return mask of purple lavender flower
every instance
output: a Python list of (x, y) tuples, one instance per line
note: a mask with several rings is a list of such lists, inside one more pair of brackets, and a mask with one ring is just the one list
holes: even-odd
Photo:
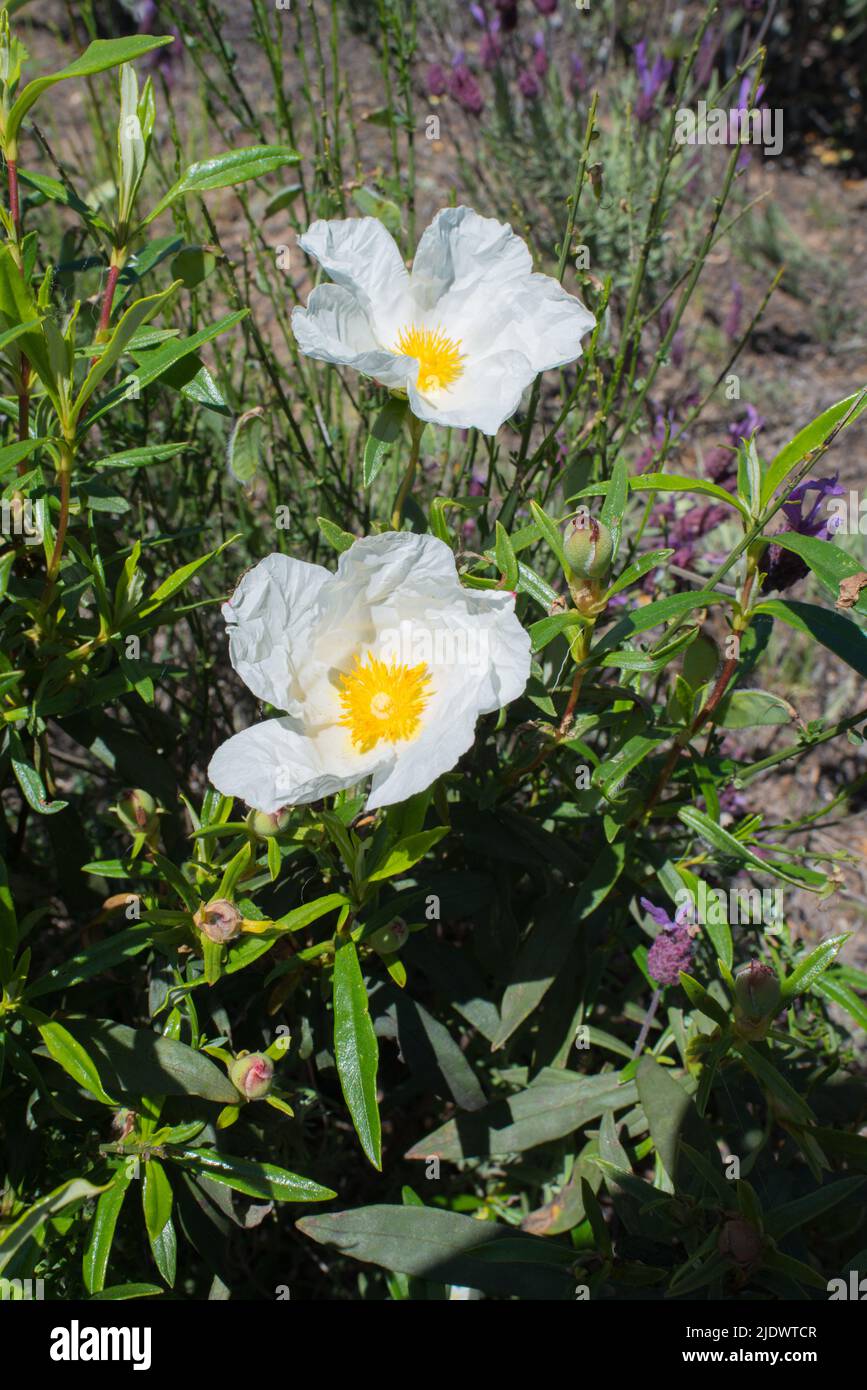
[(705, 471), (713, 481), (731, 491), (735, 490), (737, 483), (737, 445), (740, 440), (747, 440), (763, 428), (765, 421), (752, 404), (746, 404), (744, 416), (727, 427), (729, 446), (716, 446), (707, 453), (704, 460)]
[(585, 92), (588, 86), (588, 79), (581, 58), (577, 53), (573, 53), (570, 58), (570, 88), (574, 97)]
[(548, 72), (549, 64), (549, 60), (545, 44), (545, 37), (544, 32), (540, 30), (534, 35), (533, 42), (535, 51), (533, 57), (533, 68), (540, 78), (544, 78)]
[(647, 960), (648, 971), (657, 984), (662, 986), (677, 984), (680, 972), (691, 969), (693, 958), (693, 943), (686, 923), (690, 914), (689, 905), (679, 908), (673, 921), (663, 908), (657, 907), (647, 899), (642, 897), (639, 902), (660, 929), (649, 950)]
[(498, 37), (500, 26), (499, 18), (495, 17), (483, 36), (480, 47), (480, 60), (482, 67), (489, 72), (499, 64), (502, 54), (502, 46)]
[[(820, 510), (830, 497), (844, 496), (844, 490), (838, 483), (838, 474), (831, 478), (805, 480), (794, 489), (782, 510), (789, 524), (785, 529), (822, 540), (829, 540), (835, 531), (830, 521)], [(773, 543), (768, 549), (766, 588), (782, 591), (808, 574), (808, 567), (799, 555)], [(801, 510), (809, 492), (816, 492), (816, 498), (806, 514)]]
[(534, 0), (535, 7), (540, 14), (547, 16), (551, 15), (557, 10), (558, 4), (558, 0)]
[(437, 63), (429, 66), (426, 76), (426, 84), (427, 94), (432, 97), (440, 97), (446, 93), (448, 85), (447, 75), (442, 65)]
[(469, 11), (473, 18), (480, 27), (487, 29), (488, 25), (487, 15), (482, 5), (473, 3), (469, 7)]
[(526, 68), (518, 75), (518, 86), (521, 93), (526, 100), (533, 100), (538, 98), (541, 89), (537, 75), (532, 69)]
[(651, 119), (656, 99), (660, 91), (667, 83), (673, 69), (673, 63), (662, 54), (658, 54), (651, 69), (647, 64), (647, 44), (643, 40), (635, 47), (635, 58), (639, 81), (639, 93), (635, 106), (635, 115), (640, 122), (645, 123)]
[(447, 80), (449, 94), (464, 110), (473, 115), (479, 115), (484, 108), (484, 99), (478, 83), (468, 67), (462, 54), (457, 54)]

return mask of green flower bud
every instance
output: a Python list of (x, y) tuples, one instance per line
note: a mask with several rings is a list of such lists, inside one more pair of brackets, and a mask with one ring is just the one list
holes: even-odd
[(738, 1004), (750, 1017), (762, 1017), (777, 1012), (780, 998), (780, 985), (775, 972), (769, 965), (754, 961), (737, 973), (735, 981), (735, 991)]
[(246, 1101), (263, 1099), (271, 1089), (274, 1071), (273, 1065), (268, 1057), (260, 1053), (242, 1053), (229, 1065), (229, 1078)]
[(204, 935), (214, 942), (224, 944), (236, 938), (241, 932), (243, 919), (242, 914), (230, 901), (220, 899), (201, 906), (194, 916), (194, 923)]
[(291, 810), (287, 808), (283, 808), (272, 813), (257, 811), (251, 811), (247, 818), (247, 825), (252, 834), (257, 838), (266, 840), (280, 835), (289, 825), (291, 818)]
[(736, 1030), (740, 1036), (748, 1040), (758, 1040), (765, 1037), (780, 1004), (781, 989), (776, 974), (771, 966), (755, 961), (737, 973), (735, 980), (735, 996), (736, 1000), (735, 1019)]
[(401, 949), (408, 938), (409, 932), (407, 925), (401, 918), (395, 918), (391, 923), (375, 931), (368, 940), (367, 944), (380, 955), (391, 954)]
[(613, 538), (607, 525), (582, 512), (568, 524), (564, 542), (564, 552), (569, 568), (575, 577), (587, 579), (599, 579), (606, 575), (610, 567), (613, 551)]
[(145, 836), (149, 843), (153, 843), (158, 835), (159, 827), (159, 810), (153, 797), (142, 789), (137, 788), (126, 792), (117, 805), (111, 808), (117, 815), (122, 824), (134, 835), (140, 834)]

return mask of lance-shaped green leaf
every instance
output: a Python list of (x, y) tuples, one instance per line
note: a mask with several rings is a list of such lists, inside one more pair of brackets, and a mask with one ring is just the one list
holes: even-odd
[(791, 1231), (806, 1225), (851, 1196), (863, 1185), (867, 1178), (860, 1176), (854, 1176), (841, 1179), (776, 1208), (766, 1216), (767, 1232), (778, 1241)]
[(370, 435), (365, 446), (363, 461), (363, 482), (365, 487), (370, 487), (386, 462), (390, 453), (401, 435), (408, 412), (408, 402), (391, 396), (373, 422)]
[(173, 36), (135, 35), (118, 39), (93, 41), (75, 61), (59, 71), (33, 80), (23, 88), (14, 103), (8, 117), (6, 135), (7, 142), (13, 142), (16, 138), (24, 117), (42, 93), (60, 82), (79, 77), (86, 77), (133, 60), (145, 54), (175, 41)]
[(176, 183), (172, 186), (141, 223), (139, 230), (146, 226), (176, 201), (187, 194), (197, 194), (237, 184), (260, 177), (284, 166), (298, 163), (301, 156), (290, 146), (261, 145), (226, 152), (190, 166)]
[(308, 1179), (271, 1164), (258, 1162), (220, 1153), (215, 1150), (201, 1149), (168, 1150), (166, 1156), (172, 1162), (246, 1195), (263, 1200), (310, 1202), (328, 1200), (336, 1196), (335, 1192)]
[(863, 677), (867, 678), (867, 635), (854, 621), (840, 613), (825, 609), (817, 605), (791, 600), (767, 600), (756, 606), (755, 613), (767, 613), (813, 638), (839, 657)]
[(91, 1294), (104, 1290), (107, 1268), (118, 1219), (131, 1179), (129, 1170), (125, 1164), (115, 1174), (111, 1184), (100, 1196), (90, 1225), (87, 1244), (83, 1259), (83, 1276), (86, 1289)]
[[(840, 596), (841, 586), (845, 580), (864, 573), (864, 565), (837, 544), (793, 531), (776, 532), (773, 537), (774, 543), (799, 555), (809, 567), (820, 582), (837, 600)], [(867, 615), (867, 594), (861, 594), (851, 606), (856, 611)]]
[(678, 812), (680, 820), (709, 844), (724, 855), (738, 860), (781, 880), (816, 891), (820, 890), (826, 881), (823, 875), (799, 866), (793, 866), (762, 858), (741, 842), (704, 812), (694, 807), (685, 807)]
[(406, 872), (422, 859), (448, 832), (448, 826), (442, 826), (426, 831), (421, 831), (400, 841), (386, 854), (384, 860), (367, 876), (368, 882), (377, 882)]
[(376, 1093), (376, 1082), (378, 1062), (378, 1044), (369, 1013), (366, 987), (361, 972), (355, 945), (350, 938), (339, 942), (335, 954), (333, 983), (334, 1037), (335, 1060), (344, 1097), (365, 1154), (377, 1169), (381, 1169), (381, 1128)]
[(85, 405), (99, 384), (119, 359), (140, 327), (156, 315), (180, 287), (182, 281), (174, 281), (165, 291), (135, 301), (125, 312), (116, 325), (109, 340), (86, 376), (73, 406), (72, 421), (76, 424)]
[(110, 1106), (116, 1104), (104, 1089), (97, 1066), (86, 1047), (59, 1023), (51, 1021), (39, 1026), (40, 1034), (51, 1057), (81, 1086), (102, 1103)]
[(845, 942), (852, 933), (844, 933), (827, 938), (823, 941), (803, 958), (788, 977), (781, 984), (781, 1004), (787, 1004), (811, 987), (814, 983), (833, 962)]
[(297, 1224), (299, 1230), (318, 1243), (333, 1246), (359, 1260), (435, 1282), (477, 1288), (494, 1295), (538, 1299), (568, 1299), (574, 1295), (574, 1278), (565, 1257), (570, 1252), (545, 1238), (516, 1232), (515, 1228), (492, 1222), (481, 1222), (465, 1215), (418, 1206), (379, 1205), (302, 1218)]
[(832, 430), (851, 412), (847, 427), (867, 408), (867, 392), (862, 389), (831, 406), (805, 427), (778, 453), (769, 466), (763, 481), (761, 499), (764, 507), (790, 472), (809, 452), (819, 447)]
[(0, 1274), (18, 1250), (40, 1230), (44, 1223), (60, 1212), (101, 1193), (105, 1189), (79, 1177), (67, 1181), (39, 1200), (0, 1233)]
[(204, 1054), (175, 1039), (160, 1036), (147, 1029), (135, 1029), (111, 1022), (73, 1019), (68, 1021), (68, 1030), (87, 1050), (95, 1060), (104, 1083), (118, 1098), (148, 1095), (193, 1095), (224, 1104), (237, 1102), (237, 1092), (223, 1069)]

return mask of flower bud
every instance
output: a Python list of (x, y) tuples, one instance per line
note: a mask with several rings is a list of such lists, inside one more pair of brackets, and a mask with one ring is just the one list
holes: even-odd
[(768, 965), (754, 960), (737, 974), (735, 982), (737, 1000), (747, 1013), (755, 1017), (775, 1012), (780, 999), (780, 987), (776, 972)]
[(367, 944), (380, 955), (391, 954), (401, 949), (408, 938), (409, 932), (407, 925), (401, 918), (395, 918), (391, 923), (379, 929), (368, 938)]
[(247, 818), (247, 825), (251, 833), (257, 838), (266, 840), (278, 836), (288, 827), (291, 817), (291, 812), (289, 808), (282, 808), (277, 811), (270, 813), (259, 811), (251, 811)]
[(237, 1057), (229, 1067), (229, 1077), (236, 1088), (247, 1101), (262, 1099), (267, 1095), (271, 1088), (274, 1070), (273, 1064), (268, 1057), (260, 1053), (246, 1053)]
[(134, 834), (142, 834), (150, 839), (158, 833), (158, 818), (159, 812), (154, 798), (142, 789), (132, 789), (124, 794), (113, 809), (124, 826)]
[(610, 567), (613, 551), (613, 538), (607, 525), (582, 512), (569, 523), (564, 540), (564, 551), (568, 565), (573, 575), (579, 578), (596, 579), (604, 577)]
[(742, 1217), (733, 1217), (725, 1222), (721, 1229), (718, 1239), (718, 1251), (724, 1257), (730, 1259), (743, 1268), (749, 1268), (758, 1262), (762, 1254), (763, 1244), (760, 1232)]
[(205, 937), (218, 944), (225, 944), (238, 936), (242, 928), (242, 915), (234, 905), (226, 900), (220, 899), (201, 906), (194, 916), (194, 922)]
[(771, 1022), (779, 1007), (781, 990), (775, 970), (763, 963), (754, 961), (737, 973), (735, 980), (736, 1017), (736, 1029), (741, 1036), (749, 1040), (761, 1039), (766, 1035)]

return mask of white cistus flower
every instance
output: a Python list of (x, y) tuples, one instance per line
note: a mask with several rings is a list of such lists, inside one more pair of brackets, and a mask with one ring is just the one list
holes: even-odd
[(228, 625), (231, 663), (253, 694), (286, 713), (237, 733), (218, 748), (209, 766), (209, 779), (218, 790), (266, 813), (287, 805), (314, 801), (373, 777), (368, 809), (399, 802), (428, 787), (439, 775), (451, 769), (472, 744), (478, 715), (499, 709), (523, 693), (530, 671), (530, 640), (515, 614), (512, 593), (462, 588), (451, 548), (433, 536), (391, 532), (359, 540), (340, 556), (337, 573), (275, 552), (246, 573), (222, 613)]
[(421, 237), (411, 272), (406, 269), (394, 239), (376, 218), (316, 221), (299, 240), (300, 247), (319, 262), (334, 283), (320, 285), (311, 292), (306, 310), (296, 306), (291, 317), (299, 349), (313, 358), (354, 368), (394, 391), (405, 392), (414, 415), (426, 422), (461, 428), (475, 427), (491, 436), (516, 411), (524, 391), (540, 372), (565, 365), (581, 356), (581, 339), (595, 324), (594, 316), (552, 277), (533, 272), (529, 248), (508, 226), (464, 206), (440, 210)]

